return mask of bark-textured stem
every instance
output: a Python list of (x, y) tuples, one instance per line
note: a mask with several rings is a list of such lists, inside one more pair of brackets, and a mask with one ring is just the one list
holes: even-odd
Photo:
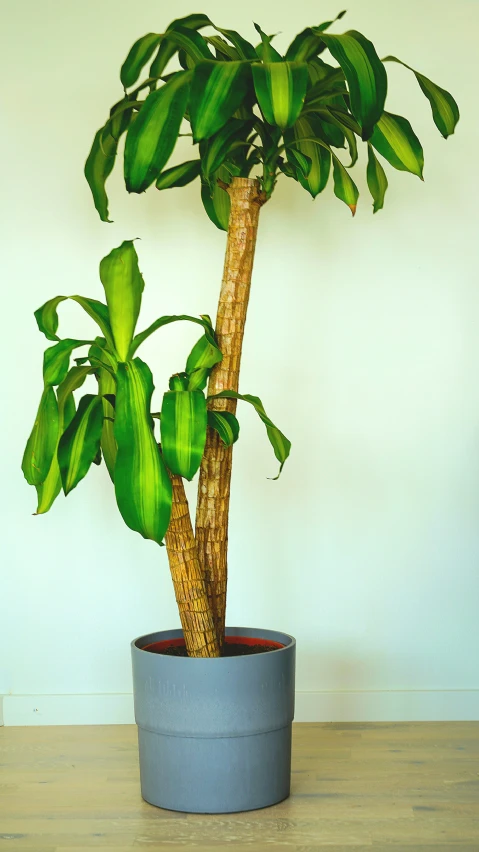
[[(231, 204), (224, 269), (216, 322), (216, 332), (223, 359), (211, 372), (207, 394), (213, 395), (223, 390), (238, 390), (240, 364), (244, 331), (250, 288), (260, 208), (265, 199), (257, 179), (233, 178), (228, 188)], [(221, 648), (224, 638), (226, 603), (228, 522), (232, 457), (232, 448), (225, 447), (215, 430), (208, 429), (206, 445), (200, 471), (196, 520), (196, 540), (199, 558), (204, 574), (209, 599), (215, 621), (217, 637)], [(210, 408), (235, 413), (237, 400), (221, 399), (210, 402)]]
[(171, 573), (188, 655), (192, 657), (219, 657), (219, 645), (216, 634), (214, 619), (208, 597), (202, 569), (200, 565), (183, 481), (180, 476), (172, 475), (173, 500), (171, 521), (165, 537)]

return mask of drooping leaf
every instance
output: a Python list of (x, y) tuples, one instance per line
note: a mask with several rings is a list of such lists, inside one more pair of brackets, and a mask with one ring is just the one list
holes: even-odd
[(137, 40), (131, 48), (121, 68), (120, 75), (121, 82), (125, 89), (131, 87), (137, 80), (141, 71), (153, 54), (156, 48), (162, 39), (162, 35), (157, 33), (149, 33)]
[(239, 54), (240, 58), (246, 60), (254, 60), (258, 58), (255, 49), (252, 44), (243, 38), (237, 31), (220, 28), (213, 24), (214, 28), (228, 39), (232, 43)]
[(458, 105), (453, 97), (447, 90), (443, 89), (426, 77), (409, 66), (394, 56), (387, 56), (382, 62), (393, 61), (402, 65), (414, 73), (421, 89), (424, 94), (430, 102), (434, 122), (442, 135), (445, 138), (454, 133), (455, 127), (460, 117)]
[(313, 141), (319, 137), (319, 129), (313, 116), (309, 115), (305, 117), (301, 116), (296, 122), (294, 126), (284, 137), (288, 145), (292, 145), (311, 160), (311, 167), (307, 177), (298, 172), (298, 179), (302, 186), (315, 198), (325, 187), (328, 181), (331, 164), (331, 154), (326, 145)]
[(49, 340), (56, 341), (60, 339), (57, 334), (59, 321), (57, 308), (60, 303), (68, 299), (75, 301), (82, 307), (91, 318), (95, 320), (102, 331), (109, 345), (114, 346), (109, 317), (108, 306), (94, 299), (80, 296), (58, 296), (49, 300), (33, 313), (39, 329)]
[(206, 41), (196, 29), (177, 25), (168, 32), (168, 40), (183, 50), (195, 65), (205, 60), (210, 61), (215, 61)]
[(229, 60), (234, 61), (239, 61), (243, 58), (236, 49), (224, 39), (221, 37), (216, 35), (214, 36), (210, 36), (205, 38), (208, 44), (212, 45), (215, 49), (216, 53), (216, 58), (221, 61)]
[(308, 80), (308, 72), (306, 63), (300, 62), (274, 62), (265, 64), (252, 63), (253, 80), (258, 101), (266, 121), (283, 129), (291, 127), (297, 119), (302, 109), (306, 92)]
[(362, 129), (362, 137), (365, 141), (371, 136), (374, 126), (379, 119), (383, 111), (387, 89), (387, 77), (385, 69), (377, 54), (373, 44), (360, 33), (353, 30), (342, 35), (320, 34), (328, 49), (340, 65), (344, 73), (348, 84), (350, 95), (351, 111)]
[(235, 415), (226, 411), (218, 411), (208, 410), (207, 415), (208, 426), (217, 431), (223, 443), (228, 447), (233, 445), (239, 438), (240, 425)]
[(76, 407), (72, 392), (82, 385), (86, 377), (93, 369), (89, 366), (77, 366), (70, 369), (66, 377), (57, 389), (58, 411), (58, 430), (56, 447), (47, 477), (41, 484), (36, 486), (38, 503), (35, 515), (47, 513), (61, 490), (62, 483), (57, 454), (58, 443), (63, 433), (70, 423), (75, 415)]
[(199, 141), (210, 137), (220, 129), (233, 114), (243, 101), (250, 85), (251, 76), (250, 63), (246, 62), (227, 62), (209, 61), (200, 63), (194, 68), (189, 109), (194, 141)]
[(95, 134), (94, 140), (84, 168), (84, 173), (91, 190), (95, 207), (99, 214), (101, 220), (105, 222), (112, 222), (109, 218), (108, 199), (105, 188), (106, 181), (113, 169), (117, 153), (118, 141), (108, 134), (103, 140), (104, 127), (101, 127)]
[(218, 171), (212, 175), (209, 182), (203, 179), (201, 182), (201, 198), (207, 214), (211, 221), (221, 230), (227, 231), (229, 222), (230, 208), (231, 206), (229, 193), (223, 187), (218, 184), (218, 179), (226, 183), (229, 183), (229, 174), (223, 164)]
[(52, 386), (60, 384), (65, 378), (68, 372), (71, 354), (75, 348), (91, 343), (91, 341), (85, 340), (80, 340), (65, 338), (53, 346), (46, 349), (44, 353), (43, 366), (43, 375), (45, 386)]
[(134, 123), (129, 128), (126, 139), (124, 159), (125, 180), (127, 191), (139, 193), (147, 189), (158, 176), (168, 160), (174, 148), (188, 101), (192, 72), (179, 72), (159, 89), (149, 94)]
[(268, 436), (276, 457), (280, 463), (280, 470), (276, 479), (279, 477), (285, 462), (289, 455), (291, 447), (291, 443), (286, 437), (273, 423), (267, 415), (263, 405), (259, 397), (247, 394), (243, 395), (231, 390), (226, 390), (207, 398), (210, 400), (224, 398), (242, 400), (252, 404), (266, 428)]
[(132, 240), (126, 240), (103, 259), (100, 264), (100, 278), (104, 287), (107, 301), (112, 331), (116, 350), (121, 361), (127, 360), (136, 325), (140, 310), (144, 281), (138, 265), (138, 257)]
[(162, 76), (164, 70), (171, 57), (177, 52), (179, 45), (168, 38), (168, 34), (177, 27), (197, 30), (203, 27), (210, 25), (210, 21), (208, 17), (202, 13), (198, 13), (174, 20), (167, 29), (159, 47), (158, 53), (153, 62), (150, 68), (150, 77), (158, 77)]
[[(335, 110), (332, 108), (324, 108), (319, 113), (321, 124), (321, 129), (326, 142), (336, 147), (344, 147), (344, 140), (347, 141), (351, 158), (350, 169), (357, 162), (358, 156), (358, 151), (355, 133), (351, 128), (348, 114), (339, 110)], [(339, 132), (339, 138), (335, 138), (333, 131)], [(360, 131), (353, 118), (352, 123), (356, 126), (356, 130)], [(338, 142), (342, 144), (335, 144)]]
[(161, 544), (170, 520), (172, 495), (171, 482), (154, 436), (150, 410), (152, 393), (154, 388), (151, 372), (146, 364), (138, 357), (127, 363), (121, 363), (118, 367), (114, 433), (117, 445), (117, 453), (114, 478), (116, 498), (120, 512), (126, 524), (146, 538)]
[(200, 145), (202, 172), (207, 181), (219, 169), (225, 160), (235, 140), (241, 139), (242, 141), (248, 134), (248, 126), (252, 127), (253, 122), (246, 122), (240, 119), (230, 118), (222, 128), (214, 135)]
[(396, 169), (410, 172), (416, 175), (422, 180), (423, 167), (424, 163), (423, 149), (408, 120), (401, 116), (384, 112), (376, 126), (370, 141), (376, 150)]
[(387, 189), (388, 183), (386, 175), (381, 165), (375, 155), (371, 145), (368, 142), (368, 154), (367, 177), (368, 187), (373, 199), (373, 213), (375, 213), (383, 207), (385, 193)]
[(160, 174), (156, 182), (157, 189), (161, 190), (165, 189), (185, 186), (198, 177), (201, 171), (201, 160), (197, 159), (188, 161), (164, 171)]
[(331, 26), (335, 22), (344, 16), (345, 11), (342, 11), (332, 20), (323, 23), (314, 28), (309, 27), (298, 34), (290, 45), (285, 55), (285, 60), (296, 61), (308, 61), (324, 49), (324, 45), (317, 32), (323, 32)]
[(36, 486), (41, 484), (47, 477), (56, 448), (58, 433), (58, 402), (52, 386), (46, 386), (43, 391), (32, 431), (27, 442), (22, 461), (22, 470), (28, 483)]
[(204, 395), (201, 391), (169, 391), (164, 394), (161, 412), (160, 428), (162, 453), (166, 464), (170, 471), (187, 479), (191, 480), (199, 468), (203, 455), (206, 438), (207, 417), (206, 402)]
[(312, 165), (312, 159), (293, 147), (291, 148), (287, 148), (287, 155), (289, 160), (306, 181), (311, 171)]
[(86, 394), (79, 402), (78, 410), (60, 439), (58, 446), (58, 460), (64, 493), (68, 495), (85, 476), (99, 451), (103, 419), (102, 399), (99, 395)]
[(359, 193), (358, 189), (356, 185), (345, 168), (337, 157), (333, 153), (333, 170), (334, 192), (337, 198), (343, 201), (350, 209), (353, 216), (355, 215)]
[(186, 389), (190, 391), (197, 390), (203, 390), (206, 386), (208, 378), (212, 368), (222, 360), (222, 354), (215, 342), (212, 341), (211, 335), (204, 334), (196, 343), (190, 353), (187, 360), (185, 371), (188, 377), (188, 381)]
[(211, 342), (215, 343), (214, 329), (212, 328), (210, 319), (204, 315), (200, 317), (194, 317), (187, 315), (171, 315), (161, 317), (156, 320), (145, 330), (135, 335), (130, 348), (129, 358), (132, 358), (141, 344), (153, 333), (160, 328), (173, 322), (182, 321), (189, 321), (201, 325), (205, 330)]

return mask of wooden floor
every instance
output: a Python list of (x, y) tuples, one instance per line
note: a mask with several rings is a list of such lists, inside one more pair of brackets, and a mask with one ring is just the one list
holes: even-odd
[(188, 847), (200, 850), (247, 850), (254, 852), (276, 850), (347, 852), (393, 850), (397, 852), (438, 852), (465, 850), (479, 852), (479, 723), (384, 724), (297, 724), (294, 729), (292, 795), (288, 801), (262, 811), (220, 816), (178, 814), (149, 806), (140, 799), (135, 726), (0, 728), (0, 852), (15, 852), (26, 849), (38, 852), (79, 852), (96, 849), (176, 851)]

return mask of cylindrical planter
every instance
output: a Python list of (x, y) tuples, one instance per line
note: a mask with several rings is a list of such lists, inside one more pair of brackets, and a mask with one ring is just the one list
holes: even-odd
[(138, 638), (131, 643), (132, 653), (135, 717), (138, 726), (141, 790), (144, 799), (154, 805), (171, 810), (202, 813), (225, 813), (263, 808), (287, 798), (290, 791), (291, 756), (291, 731), (294, 711), (295, 641), (290, 635), (268, 630), (232, 627), (226, 630), (226, 636), (265, 640), (280, 644), (279, 649), (244, 656), (213, 658), (191, 658), (152, 653), (143, 649), (152, 644), (182, 637), (182, 630), (163, 631)]

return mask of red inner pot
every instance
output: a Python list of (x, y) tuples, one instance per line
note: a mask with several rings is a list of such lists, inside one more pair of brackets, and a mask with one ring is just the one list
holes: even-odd
[[(283, 644), (274, 641), (261, 638), (240, 636), (226, 636), (225, 639), (226, 644), (236, 644), (253, 646), (261, 645), (278, 649), (285, 647)], [(185, 641), (183, 637), (169, 639), (149, 644), (140, 649), (146, 651), (151, 651), (156, 653), (160, 653), (165, 649), (169, 647), (185, 647)]]

